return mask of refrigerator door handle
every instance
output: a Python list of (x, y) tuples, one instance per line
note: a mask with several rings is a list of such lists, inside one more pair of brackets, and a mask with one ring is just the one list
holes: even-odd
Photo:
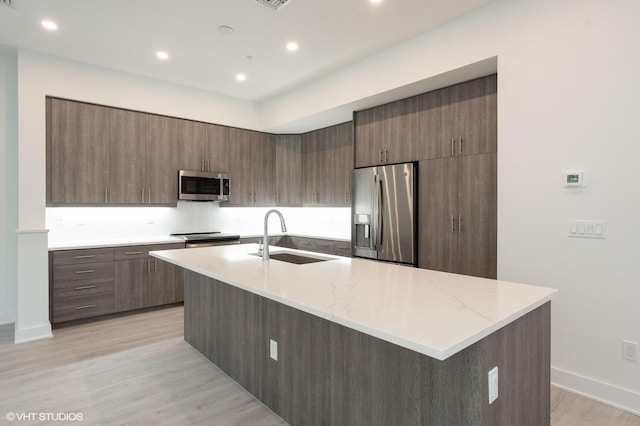
[(383, 182), (378, 176), (377, 195), (377, 205), (378, 209), (377, 216), (378, 222), (376, 235), (377, 237), (376, 248), (378, 251), (381, 249), (383, 242), (383, 238), (382, 238), (384, 222), (383, 221), (383, 211), (384, 205), (382, 192)]

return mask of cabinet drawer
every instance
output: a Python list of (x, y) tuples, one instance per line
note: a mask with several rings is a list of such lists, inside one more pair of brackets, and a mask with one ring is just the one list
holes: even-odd
[(154, 248), (150, 245), (139, 245), (137, 246), (133, 246), (117, 247), (115, 250), (115, 260), (143, 259), (149, 257), (148, 252)]
[(53, 298), (56, 302), (56, 304), (64, 299), (73, 297), (112, 293), (114, 292), (114, 281), (113, 278), (97, 280), (57, 282), (53, 285)]
[(53, 323), (85, 318), (112, 313), (114, 312), (114, 297), (113, 293), (105, 293), (105, 294), (82, 296), (74, 297), (59, 301), (54, 305), (53, 314)]
[(53, 266), (90, 263), (99, 262), (108, 262), (114, 260), (114, 248), (103, 248), (101, 249), (89, 249), (73, 250), (53, 251)]
[(54, 286), (59, 282), (72, 281), (106, 279), (113, 279), (114, 275), (114, 262), (101, 262), (99, 263), (89, 263), (77, 265), (70, 265), (54, 266), (53, 275), (53, 280)]

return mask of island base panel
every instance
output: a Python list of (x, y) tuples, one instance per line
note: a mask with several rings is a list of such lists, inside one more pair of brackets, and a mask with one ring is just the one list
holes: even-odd
[[(199, 274), (185, 271), (185, 340), (291, 425), (341, 424), (350, 425), (550, 425), (550, 302), (540, 307), (449, 358), (441, 361), (329, 321)], [(499, 399), (488, 405), (488, 370), (499, 367)], [(270, 339), (278, 341), (278, 362), (270, 358)]]

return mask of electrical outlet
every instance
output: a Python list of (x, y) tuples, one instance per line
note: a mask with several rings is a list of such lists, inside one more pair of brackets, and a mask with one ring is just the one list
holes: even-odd
[(631, 361), (638, 362), (638, 343), (630, 341), (624, 340), (622, 342), (622, 358)]
[(270, 339), (270, 358), (276, 361), (278, 360), (278, 346), (277, 341)]
[(498, 367), (496, 366), (488, 372), (488, 388), (489, 404), (491, 404), (498, 398), (499, 390), (498, 371)]

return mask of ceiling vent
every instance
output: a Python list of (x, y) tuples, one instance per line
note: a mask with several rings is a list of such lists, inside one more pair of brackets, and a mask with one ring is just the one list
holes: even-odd
[(5, 6), (12, 7), (14, 7), (14, 1), (12, 0), (1, 0), (1, 4)]
[[(257, 2), (270, 8), (274, 10), (278, 11), (290, 3), (291, 0), (256, 0)], [(5, 1), (7, 0), (2, 0)]]

